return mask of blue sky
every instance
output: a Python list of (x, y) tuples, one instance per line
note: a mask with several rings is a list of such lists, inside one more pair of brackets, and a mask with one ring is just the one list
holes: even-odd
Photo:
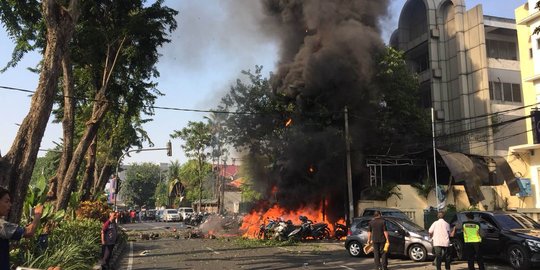
[[(279, 52), (277, 40), (273, 40), (260, 31), (257, 21), (258, 1), (248, 0), (185, 0), (177, 1), (169, 0), (165, 4), (180, 11), (177, 19), (179, 26), (172, 36), (173, 41), (159, 50), (163, 55), (158, 66), (161, 76), (158, 80), (160, 90), (166, 95), (157, 99), (156, 106), (195, 109), (213, 109), (233, 82), (240, 76), (241, 70), (254, 69), (254, 65), (263, 65), (266, 74), (274, 70)], [(30, 98), (27, 93), (8, 91), (0, 88), (0, 116), (0, 151), (3, 155), (9, 150), (18, 130), (18, 126), (27, 114), (30, 106)], [(158, 109), (152, 117), (154, 120), (144, 126), (156, 147), (164, 147), (172, 131), (182, 129), (189, 121), (200, 121), (205, 114), (163, 110)], [(36, 53), (27, 55), (17, 67), (0, 74), (0, 86), (5, 86), (35, 90), (39, 76), (27, 70), (28, 67), (34, 67), (41, 58)], [(525, 0), (464, 0), (468, 10), (478, 4), (482, 4), (486, 15), (514, 18), (514, 9), (527, 1)], [(167, 157), (164, 151), (152, 151), (135, 153), (125, 159), (123, 163), (144, 162), (167, 163), (173, 160), (186, 161), (182, 152), (179, 140), (173, 140), (173, 157)], [(389, 16), (382, 21), (385, 41), (390, 33), (396, 27), (400, 12), (405, 0), (390, 0)], [(54, 147), (54, 142), (59, 142), (62, 135), (60, 124), (49, 123), (40, 148), (45, 149)], [(0, 66), (4, 66), (10, 58), (13, 46), (4, 29), (0, 27)]]

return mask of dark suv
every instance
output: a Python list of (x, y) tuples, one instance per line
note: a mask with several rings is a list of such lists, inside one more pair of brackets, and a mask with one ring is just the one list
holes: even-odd
[[(407, 219), (391, 217), (384, 217), (389, 235), (390, 247), (389, 253), (403, 255), (407, 256), (414, 261), (424, 261), (429, 257), (433, 257), (432, 248), (432, 244), (427, 231), (421, 227)], [(345, 247), (351, 256), (356, 257), (365, 255), (363, 251), (363, 246), (367, 243), (368, 224), (372, 217), (360, 217), (354, 219), (345, 242)]]
[[(535, 266), (540, 265), (540, 224), (523, 214), (510, 212), (472, 211), (468, 211), (474, 215), (474, 220), (479, 222), (484, 233), (481, 246), (484, 256), (501, 258), (505, 258), (515, 270), (524, 270), (531, 269)], [(455, 250), (457, 259), (463, 259), (463, 231), (458, 229), (455, 235), (451, 240)], [(451, 222), (451, 226), (455, 226), (458, 222), (462, 222), (468, 220), (465, 216), (466, 212), (461, 212), (456, 215)]]

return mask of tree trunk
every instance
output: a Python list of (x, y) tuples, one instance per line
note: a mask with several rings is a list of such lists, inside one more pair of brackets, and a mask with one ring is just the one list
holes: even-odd
[(49, 181), (49, 190), (47, 196), (49, 201), (56, 199), (58, 186), (61, 186), (66, 172), (71, 161), (73, 153), (74, 130), (75, 114), (75, 105), (74, 92), (73, 71), (69, 53), (66, 53), (62, 61), (63, 73), (63, 82), (64, 104), (64, 113), (62, 122), (63, 132), (63, 149), (61, 158), (56, 173)]
[(92, 115), (90, 119), (86, 123), (86, 127), (67, 170), (64, 179), (58, 189), (58, 198), (56, 202), (56, 209), (63, 209), (67, 208), (70, 196), (76, 182), (76, 178), (82, 162), (87, 151), (94, 137), (97, 136), (99, 126), (108, 110), (111, 103), (107, 99), (105, 93), (107, 89), (110, 79), (126, 38), (125, 36), (119, 43), (117, 48), (111, 49), (114, 46), (110, 45), (105, 56), (105, 63), (101, 85), (97, 87), (98, 91), (96, 92)]
[(46, 28), (46, 40), (47, 44), (44, 52), (41, 71), (37, 88), (32, 98), (30, 110), (21, 124), (15, 139), (9, 151), (0, 161), (0, 184), (7, 187), (12, 193), (12, 204), (9, 220), (15, 222), (20, 221), (24, 199), (26, 195), (40, 145), (52, 110), (60, 69), (61, 61), (66, 52), (74, 31), (74, 27), (78, 18), (79, 6), (79, 0), (71, 0), (69, 11), (52, 0), (42, 0), (42, 10)]
[(99, 198), (103, 193), (106, 184), (109, 179), (109, 178), (113, 172), (113, 166), (107, 163), (101, 168), (101, 173), (99, 174), (98, 181), (95, 182), (93, 187), (92, 194), (92, 198), (95, 200)]
[(95, 136), (90, 146), (89, 150), (87, 154), (87, 158), (86, 167), (83, 179), (80, 186), (79, 191), (81, 201), (87, 201), (90, 197), (90, 189), (95, 177), (96, 160), (97, 140), (97, 136)]
[(104, 93), (104, 87), (96, 95), (93, 111), (91, 119), (87, 121), (85, 130), (75, 151), (71, 162), (65, 175), (65, 178), (62, 185), (58, 188), (58, 198), (56, 204), (56, 209), (58, 210), (67, 208), (70, 196), (76, 182), (77, 175), (85, 155), (94, 137), (97, 136), (99, 125), (103, 119), (109, 107), (109, 103), (106, 99)]

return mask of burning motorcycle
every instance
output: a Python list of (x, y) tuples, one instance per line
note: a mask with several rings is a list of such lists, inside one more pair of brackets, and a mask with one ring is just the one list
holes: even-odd
[(295, 229), (295, 226), (293, 225), (291, 220), (283, 221), (285, 220), (280, 220), (278, 224), (274, 230), (273, 239), (276, 240), (280, 241), (284, 241), (288, 239), (288, 235)]
[(272, 235), (274, 231), (274, 230), (278, 225), (278, 221), (273, 219), (268, 218), (268, 222), (267, 224), (263, 223), (260, 225), (259, 230), (257, 237), (259, 239), (268, 239), (270, 235)]
[(337, 240), (339, 240), (347, 236), (348, 230), (347, 226), (343, 224), (337, 223), (335, 223), (334, 228), (334, 238)]
[(317, 223), (315, 224), (305, 216), (300, 216), (299, 218), (302, 223), (301, 223), (300, 227), (292, 231), (288, 236), (288, 238), (296, 240), (304, 240), (309, 237), (316, 239), (320, 239), (329, 238), (330, 234), (330, 231), (326, 223)]

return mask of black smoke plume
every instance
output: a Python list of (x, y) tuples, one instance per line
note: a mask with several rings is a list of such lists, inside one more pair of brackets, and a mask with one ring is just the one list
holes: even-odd
[(330, 219), (343, 216), (347, 198), (343, 109), (346, 105), (350, 111), (349, 120), (351, 140), (353, 147), (353, 167), (357, 176), (362, 165), (362, 146), (369, 129), (362, 119), (369, 119), (375, 105), (376, 88), (372, 84), (375, 67), (375, 55), (382, 51), (384, 46), (380, 35), (379, 22), (380, 18), (386, 15), (388, 4), (387, 0), (313, 0), (309, 1), (291, 0), (264, 0), (263, 5), (266, 17), (263, 21), (263, 27), (268, 34), (277, 36), (282, 41), (277, 73), (271, 78), (273, 93), (295, 107), (294, 112), (290, 116), (294, 122), (287, 130), (284, 139), (287, 143), (281, 154), (274, 177), (262, 176), (258, 179), (276, 181), (270, 184), (265, 183), (269, 191), (274, 184), (277, 188), (277, 193), (272, 195), (283, 208), (295, 209), (312, 204), (316, 205), (324, 200), (328, 201), (327, 213)]

